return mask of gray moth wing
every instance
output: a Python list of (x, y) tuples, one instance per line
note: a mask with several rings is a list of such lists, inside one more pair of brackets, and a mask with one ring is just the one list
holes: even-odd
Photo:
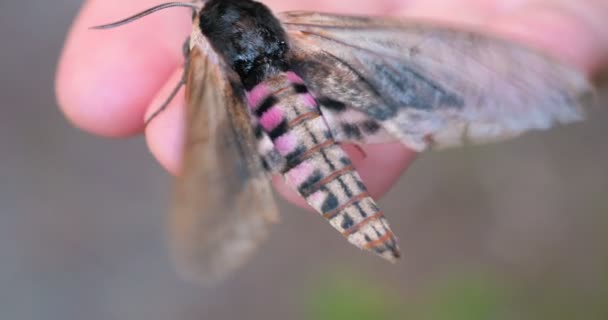
[(584, 108), (592, 94), (592, 87), (586, 78), (574, 69), (547, 56), (517, 44), (477, 33), (430, 24), (394, 19), (335, 15), (307, 12), (287, 12), (278, 15), (289, 36), (293, 67), (304, 79), (321, 106), (322, 112), (339, 139), (369, 142), (400, 141), (414, 150), (421, 151), (430, 147), (437, 148), (495, 141), (517, 136), (526, 131), (536, 129), (546, 129), (557, 123), (568, 123), (584, 119)]
[(172, 247), (178, 269), (186, 278), (204, 283), (212, 283), (223, 278), (246, 261), (267, 234), (269, 226), (278, 219), (278, 213), (267, 176), (263, 171), (250, 116), (243, 100), (243, 91), (229, 79), (230, 73), (202, 37), (194, 37), (192, 43), (186, 87), (187, 115), (186, 136), (182, 173), (176, 180), (174, 203), (170, 220)]

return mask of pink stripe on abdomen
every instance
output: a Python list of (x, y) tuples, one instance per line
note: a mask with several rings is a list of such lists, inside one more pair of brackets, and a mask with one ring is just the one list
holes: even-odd
[(293, 133), (286, 133), (282, 135), (275, 139), (274, 143), (277, 150), (282, 156), (286, 156), (295, 150), (298, 144), (298, 140), (296, 136), (295, 137)]
[(317, 105), (317, 103), (314, 97), (309, 93), (304, 93), (306, 94), (302, 94), (301, 97), (305, 104), (309, 107), (314, 109)]
[(300, 185), (307, 180), (309, 176), (313, 173), (315, 169), (314, 165), (310, 164), (308, 161), (304, 161), (286, 173), (286, 177), (288, 181), (292, 186), (296, 187)]
[(263, 128), (268, 132), (277, 127), (284, 119), (283, 113), (280, 106), (274, 106), (263, 114), (260, 118), (259, 121)]
[(251, 109), (252, 110), (253, 110), (257, 109), (262, 101), (269, 96), (271, 92), (267, 85), (263, 84), (265, 83), (261, 83), (256, 86), (250, 91), (246, 93), (248, 103)]
[(303, 79), (300, 77), (295, 73), (291, 71), (290, 71), (286, 73), (286, 75), (288, 79), (291, 83), (300, 84), (304, 83)]

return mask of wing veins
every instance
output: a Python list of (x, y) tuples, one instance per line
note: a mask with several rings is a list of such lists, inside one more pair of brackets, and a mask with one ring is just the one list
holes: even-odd
[[(435, 90), (445, 95), (449, 95), (450, 93), (436, 83), (426, 78), (419, 72), (405, 65), (404, 58), (380, 53), (376, 51), (363, 47), (352, 45), (331, 37), (326, 36), (315, 32), (303, 31), (302, 33), (310, 34), (342, 45), (348, 47), (355, 49), (361, 50), (382, 58), (389, 58), (403, 65), (404, 68), (413, 75), (419, 80), (425, 82)], [(356, 72), (359, 77), (364, 78), (349, 65), (345, 63), (344, 59), (338, 59), (342, 62), (355, 72)], [(320, 49), (325, 53), (334, 57), (337, 58), (336, 56), (332, 54), (325, 50)], [(396, 73), (400, 73), (397, 71), (391, 65), (391, 69)], [(489, 71), (493, 69), (488, 68)]]
[[(303, 34), (314, 36), (354, 49), (364, 51), (379, 57), (388, 58), (395, 60), (403, 64), (405, 59), (401, 57), (378, 52), (371, 49), (360, 46), (353, 45), (329, 36), (321, 34), (317, 32), (309, 30), (298, 30)], [(321, 28), (342, 29), (347, 30), (351, 29), (366, 30), (384, 30), (388, 29), (398, 31), (403, 27), (393, 26), (386, 28), (380, 25), (372, 28), (368, 27), (358, 26), (353, 27), (347, 26), (333, 26), (291, 23), (283, 23), (288, 24), (317, 27)], [(425, 82), (443, 94), (450, 94), (435, 83), (423, 77), (420, 73), (409, 67), (403, 66), (419, 79)], [(498, 74), (498, 72), (490, 66), (477, 59), (468, 59), (466, 60), (472, 62), (485, 69), (492, 74)], [(454, 53), (462, 57), (467, 57), (464, 52), (455, 47), (448, 41), (441, 41), (441, 43), (449, 48)], [(529, 92), (527, 86), (519, 81), (514, 81), (513, 78), (510, 82), (515, 87), (523, 92)], [(419, 46), (420, 43), (431, 39), (430, 37), (426, 37), (416, 45), (411, 47)], [(469, 34), (476, 36), (478, 35), (470, 31)], [(500, 43), (503, 44), (505, 40), (499, 39)]]
[(375, 51), (368, 48), (353, 45), (328, 36), (326, 36), (316, 32), (305, 30), (307, 31), (300, 31), (301, 33), (319, 37), (339, 44), (350, 48), (359, 50), (374, 54), (375, 55), (383, 56), (398, 60), (400, 59), (400, 58), (396, 56), (388, 55), (381, 54)]
[(370, 90), (386, 104), (388, 104), (384, 97), (370, 81), (359, 72), (352, 66), (344, 60), (341, 58), (331, 53), (324, 50), (323, 51), (324, 53), (329, 56), (333, 58), (345, 66), (355, 74), (356, 74), (359, 79), (368, 86), (369, 86)]
[[(317, 28), (337, 29), (352, 30), (354, 29), (359, 30), (398, 30), (402, 28), (398, 26), (385, 26), (381, 25), (365, 26), (334, 26), (330, 25), (312, 24), (299, 23), (289, 22), (282, 22), (283, 25), (298, 26)], [(303, 30), (298, 30), (301, 31)]]

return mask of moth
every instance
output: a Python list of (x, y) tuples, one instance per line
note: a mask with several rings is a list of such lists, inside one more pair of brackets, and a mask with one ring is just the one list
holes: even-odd
[(358, 144), (398, 142), (416, 151), (507, 139), (533, 129), (546, 129), (557, 123), (569, 123), (583, 119), (586, 98), (592, 87), (584, 76), (561, 62), (517, 44), (478, 33), (422, 22), (390, 18), (340, 15), (310, 12), (288, 12), (275, 15), (264, 4), (250, 0), (196, 0), (190, 3), (165, 3), (123, 20), (96, 28), (113, 28), (169, 7), (190, 7), (193, 12), (193, 30), (185, 45), (186, 66), (183, 78), (159, 112), (185, 83), (187, 106), (187, 127), (182, 174), (177, 179), (171, 224), (174, 252), (181, 270), (190, 277), (202, 281), (221, 279), (245, 262), (264, 238), (278, 216), (269, 181), (271, 175), (280, 174), (310, 205), (353, 245), (372, 252), (389, 261), (395, 261), (400, 255), (396, 237), (340, 144), (346, 142)]

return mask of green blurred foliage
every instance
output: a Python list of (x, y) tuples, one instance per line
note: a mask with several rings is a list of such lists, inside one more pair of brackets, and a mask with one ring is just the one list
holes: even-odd
[(510, 320), (514, 319), (521, 320), (553, 320), (568, 319), (603, 320), (608, 318), (608, 271), (603, 279), (598, 279), (597, 287), (599, 291), (589, 291), (563, 286), (556, 280), (552, 284), (534, 288), (538, 283), (515, 282), (506, 280), (498, 281), (498, 277), (482, 274), (454, 274), (429, 286), (415, 297), (405, 297), (396, 295), (389, 287), (377, 282), (363, 280), (367, 277), (341, 273), (335, 276), (327, 276), (318, 281), (314, 282), (306, 300), (307, 320), (357, 320), (361, 319), (388, 320), (396, 319), (407, 320)]
[(416, 300), (416, 305), (411, 310), (409, 319), (430, 320), (475, 320), (502, 319), (506, 309), (509, 294), (508, 290), (504, 287), (484, 276), (480, 275), (458, 275), (449, 278), (426, 290), (426, 294), (424, 294)]
[(363, 280), (361, 280), (366, 278), (343, 273), (324, 278), (314, 283), (307, 298), (306, 306), (307, 318), (317, 320), (363, 320), (376, 319), (380, 320), (389, 319), (399, 319), (398, 304), (395, 296), (391, 294), (390, 289), (381, 286), (381, 285)]
[(429, 290), (426, 295), (415, 300), (395, 295), (391, 289), (376, 282), (364, 281), (365, 277), (341, 274), (334, 277), (329, 277), (317, 282), (316, 286), (310, 292), (307, 301), (307, 309), (308, 319), (321, 320), (349, 320), (370, 319), (387, 320), (394, 319), (441, 320), (446, 319), (461, 320), (474, 320), (497, 319), (496, 315), (502, 312), (504, 305), (504, 293), (500, 287), (481, 277), (459, 277), (443, 282), (435, 288)]

